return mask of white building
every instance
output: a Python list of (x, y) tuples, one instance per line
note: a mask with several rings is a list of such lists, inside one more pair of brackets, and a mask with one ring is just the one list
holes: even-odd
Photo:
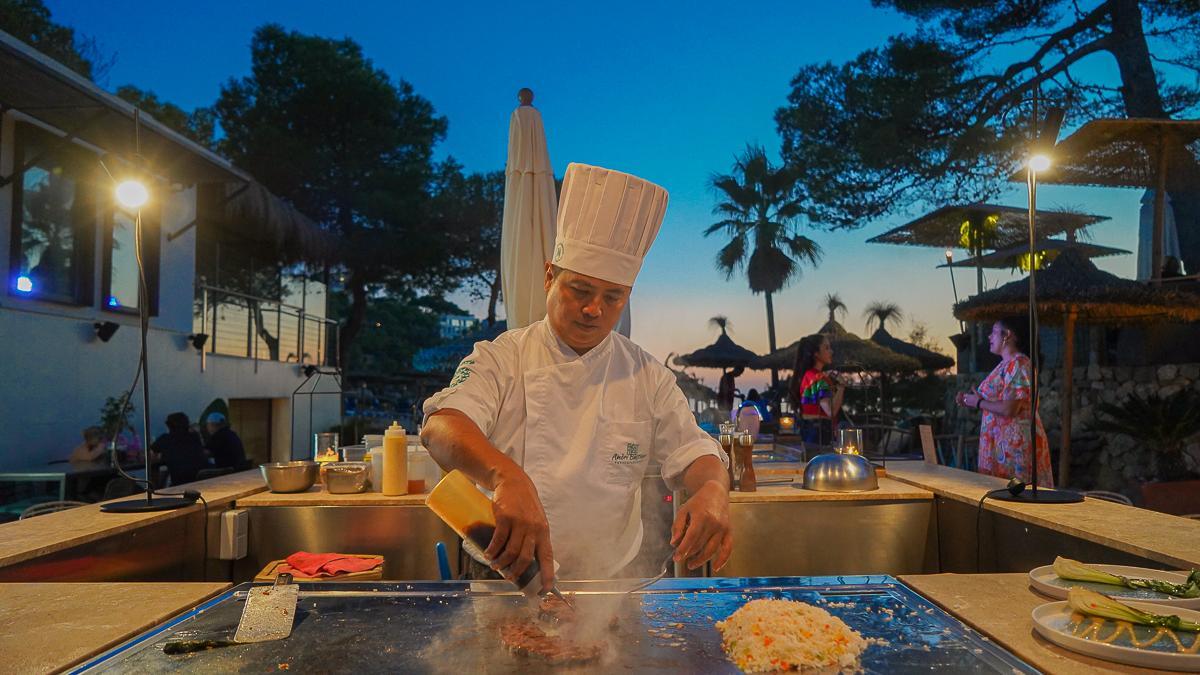
[(439, 329), (440, 337), (445, 340), (456, 338), (473, 331), (478, 327), (480, 323), (479, 319), (469, 315), (439, 314)]
[[(112, 200), (114, 182), (100, 165), (119, 177), (134, 156), (134, 107), (0, 31), (0, 280), (0, 369), (5, 385), (0, 391), (0, 469), (29, 466), (67, 457), (85, 427), (97, 424), (106, 397), (120, 395), (132, 382), (139, 352), (137, 268), (133, 256), (133, 218)], [(152, 315), (148, 339), (152, 436), (164, 432), (166, 414), (183, 410), (194, 422), (214, 398), (228, 401), (232, 426), (242, 437), (252, 462), (305, 455), (310, 437), (310, 399), (299, 398), (293, 421), (292, 396), (305, 380), (306, 366), (332, 363), (323, 283), (295, 280), (264, 264), (275, 249), (302, 247), (320, 239), (313, 226), (225, 160), (143, 115), (139, 143), (152, 179), (152, 200), (143, 211), (146, 269)], [(340, 420), (340, 395), (324, 395), (311, 398), (311, 431), (323, 431)], [(106, 342), (98, 338), (96, 325), (110, 322), (118, 328)], [(138, 388), (133, 427), (140, 429), (141, 395)]]

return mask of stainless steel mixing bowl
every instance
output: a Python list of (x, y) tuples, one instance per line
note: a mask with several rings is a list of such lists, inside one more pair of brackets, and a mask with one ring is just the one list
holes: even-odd
[(261, 472), (271, 492), (282, 493), (302, 492), (312, 487), (318, 477), (318, 467), (316, 462), (304, 460), (284, 462), (270, 463), (260, 465)]
[(863, 455), (827, 453), (816, 456), (810, 460), (804, 470), (803, 488), (819, 491), (842, 492), (860, 492), (878, 489), (878, 479), (873, 465)]

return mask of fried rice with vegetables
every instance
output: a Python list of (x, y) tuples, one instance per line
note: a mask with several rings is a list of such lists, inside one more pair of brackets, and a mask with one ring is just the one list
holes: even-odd
[(771, 599), (756, 599), (748, 602), (724, 620), (715, 624), (721, 634), (723, 649), (734, 664), (746, 673), (785, 670), (805, 670), (854, 667), (869, 642), (839, 619), (823, 609), (798, 601)]

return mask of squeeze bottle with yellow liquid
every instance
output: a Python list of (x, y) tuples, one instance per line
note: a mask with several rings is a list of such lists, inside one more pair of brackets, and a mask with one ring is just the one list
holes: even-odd
[[(493, 563), (482, 553), (490, 544), (496, 525), (492, 502), (485, 496), (465, 474), (458, 470), (453, 470), (442, 479), (426, 498), (426, 505), (462, 538), (464, 550), (479, 562), (489, 566)], [(542, 589), (540, 583), (533, 583), (540, 578), (540, 563), (535, 559), (518, 579), (508, 579), (527, 595), (537, 595), (539, 591), (558, 594), (557, 589)]]
[(385, 430), (383, 441), (383, 479), (382, 491), (384, 495), (391, 496), (404, 495), (408, 493), (407, 460), (407, 435), (404, 428), (394, 421), (392, 425)]

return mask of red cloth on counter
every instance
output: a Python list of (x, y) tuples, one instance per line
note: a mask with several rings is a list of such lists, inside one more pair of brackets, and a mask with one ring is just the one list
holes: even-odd
[(285, 563), (276, 568), (277, 573), (287, 573), (309, 577), (328, 577), (351, 573), (371, 570), (383, 564), (383, 557), (357, 557), (346, 554), (334, 553), (311, 553), (301, 551), (288, 556)]

